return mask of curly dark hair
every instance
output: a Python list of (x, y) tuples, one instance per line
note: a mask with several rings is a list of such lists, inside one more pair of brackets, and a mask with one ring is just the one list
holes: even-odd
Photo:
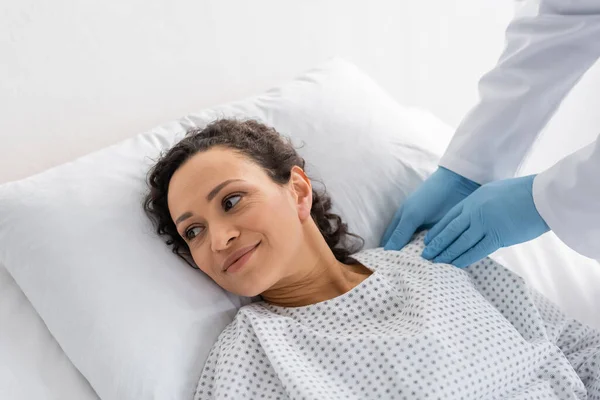
[[(282, 185), (289, 181), (293, 165), (304, 169), (305, 161), (295, 150), (289, 138), (283, 137), (273, 128), (254, 120), (219, 119), (202, 128), (194, 128), (188, 131), (183, 139), (164, 154), (161, 154), (157, 162), (148, 172), (147, 181), (150, 191), (145, 197), (143, 203), (144, 210), (153, 223), (158, 234), (167, 237), (166, 244), (172, 246), (172, 251), (192, 267), (198, 269), (191, 256), (188, 245), (178, 232), (169, 212), (167, 200), (169, 182), (177, 169), (187, 160), (200, 151), (206, 151), (215, 146), (231, 148), (241, 153), (262, 167), (275, 183)], [(311, 210), (311, 216), (338, 261), (347, 264), (356, 262), (350, 255), (360, 250), (364, 244), (364, 240), (359, 236), (349, 232), (348, 228), (339, 215), (330, 212), (332, 205), (331, 199), (325, 192), (319, 193), (313, 188), (313, 200)], [(351, 237), (361, 242), (352, 244)]]

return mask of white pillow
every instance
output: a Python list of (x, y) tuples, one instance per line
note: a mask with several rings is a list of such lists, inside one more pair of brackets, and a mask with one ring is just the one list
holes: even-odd
[(250, 300), (226, 292), (201, 272), (191, 268), (171, 252), (154, 230), (142, 209), (146, 173), (160, 153), (179, 141), (189, 128), (203, 126), (219, 117), (251, 117), (262, 121), (305, 145), (298, 151), (306, 158), (309, 177), (322, 179), (334, 201), (334, 208), (355, 232), (365, 239), (367, 247), (376, 247), (394, 212), (407, 195), (433, 171), (453, 130), (426, 112), (400, 106), (368, 77), (351, 64), (339, 59), (333, 59), (295, 80), (253, 98), (205, 110), (139, 135), (113, 146), (23, 180), (0, 186), (0, 259), (25, 293), (65, 352), (102, 399), (190, 399), (208, 352), (221, 330), (231, 321), (239, 307)]

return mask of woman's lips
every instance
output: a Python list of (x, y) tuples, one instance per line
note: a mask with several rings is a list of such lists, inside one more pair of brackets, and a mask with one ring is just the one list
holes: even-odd
[(226, 267), (225, 272), (232, 273), (234, 273), (241, 269), (247, 262), (249, 260), (256, 250), (260, 243), (260, 242), (240, 257), (227, 268)]

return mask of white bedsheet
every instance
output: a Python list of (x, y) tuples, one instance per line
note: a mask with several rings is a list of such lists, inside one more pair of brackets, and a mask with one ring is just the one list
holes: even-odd
[(44, 323), (4, 266), (0, 265), (0, 400), (88, 400), (99, 399), (87, 381), (72, 364), (48, 330)]

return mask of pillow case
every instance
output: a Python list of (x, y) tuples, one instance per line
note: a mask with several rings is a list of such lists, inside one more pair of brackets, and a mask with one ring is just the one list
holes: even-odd
[(272, 126), (301, 146), (298, 151), (306, 159), (308, 176), (323, 181), (334, 202), (334, 212), (340, 214), (351, 230), (365, 239), (365, 247), (375, 247), (398, 206), (437, 166), (437, 162), (452, 134), (452, 129), (427, 112), (400, 106), (365, 74), (351, 64), (336, 57), (289, 82), (258, 96), (204, 110), (34, 176), (0, 186), (0, 260), (24, 292), (64, 351), (102, 399), (182, 399), (191, 397), (209, 350), (223, 328), (231, 321), (239, 307), (252, 300), (226, 292), (201, 272), (191, 268), (170, 251), (143, 212), (142, 200), (146, 192), (146, 173), (160, 154), (182, 139), (188, 129), (204, 126), (220, 117), (253, 118)]

